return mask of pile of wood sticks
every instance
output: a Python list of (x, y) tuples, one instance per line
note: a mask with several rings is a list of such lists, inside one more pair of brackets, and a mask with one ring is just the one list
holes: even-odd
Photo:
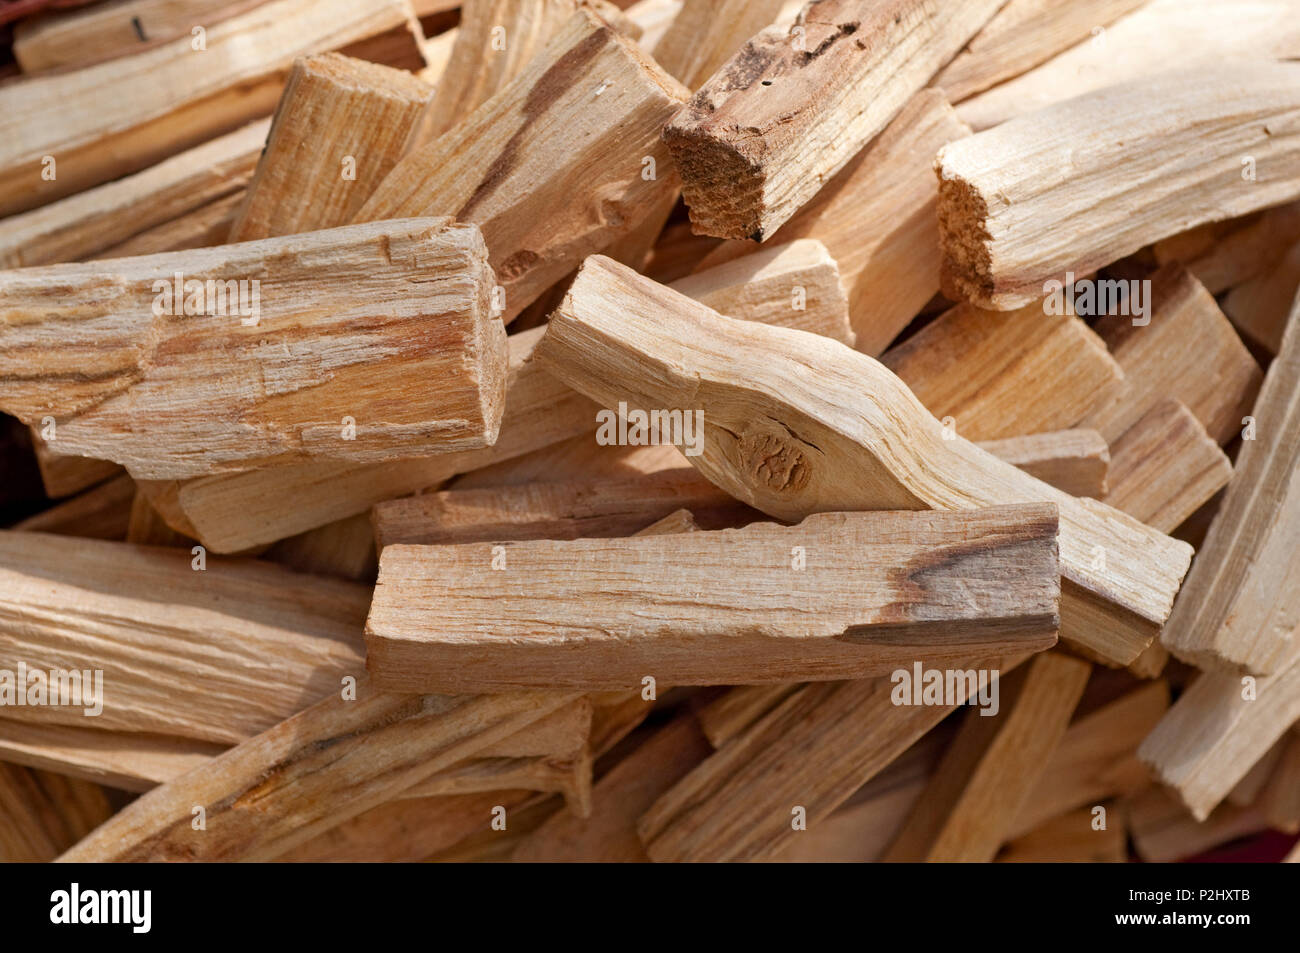
[(737, 0), (115, 0), (19, 18), (0, 94), (0, 797), (0, 861), (951, 861), (1300, 860), (1300, 7), (1294, 0)]

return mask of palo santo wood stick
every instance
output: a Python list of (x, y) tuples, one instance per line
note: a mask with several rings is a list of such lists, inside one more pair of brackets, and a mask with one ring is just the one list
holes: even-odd
[(698, 710), (697, 715), (701, 727), (713, 748), (719, 748), (741, 733), (799, 689), (800, 684), (783, 684), (740, 686), (730, 688), (717, 698)]
[(1059, 507), (1062, 575), (1062, 636), (1102, 658), (1126, 665), (1156, 637), (1190, 560), (1191, 549), (1096, 501), (1075, 499), (1033, 479), (956, 436), (950, 439), (906, 386), (874, 360), (820, 336), (727, 319), (598, 255), (586, 261), (538, 348), (537, 358), (551, 373), (604, 405), (703, 411), (703, 453), (688, 458), (705, 476), (744, 502), (781, 519), (795, 520), (817, 511), (875, 509), (958, 509), (1028, 501), (1053, 502)]
[(1146, 863), (1168, 863), (1186, 858), (1266, 828), (1269, 824), (1258, 809), (1225, 804), (1206, 817), (1194, 818), (1166, 791), (1158, 787), (1152, 787), (1122, 803), (1121, 810), (1126, 814), (1135, 852)]
[(1094, 429), (1077, 429), (1041, 433), (980, 442), (981, 448), (1038, 479), (1070, 495), (1103, 498), (1106, 492), (1110, 454), (1106, 441)]
[[(1200, 223), (1242, 215), (1300, 197), (1300, 137), (1276, 134), (1269, 128), (1285, 129), (1300, 100), (1300, 63), (1260, 63), (1175, 71), (1084, 95), (945, 146), (937, 157), (943, 288), (948, 295), (1002, 311), (1024, 306), (1046, 294), (1046, 283), (1093, 271), (1150, 243)], [(1172, 172), (1166, 167), (1170, 153), (1197, 158)], [(1135, 194), (1134, 180), (1150, 183)], [(1067, 219), (1073, 223), (1066, 234), (1059, 224)]]
[(1160, 640), (1173, 654), (1202, 668), (1263, 674), (1279, 671), (1299, 652), (1295, 630), (1300, 626), (1300, 327), (1300, 303), (1298, 299), (1281, 351), (1268, 370), (1252, 415), (1250, 438), (1244, 441), (1227, 494)]
[(1127, 856), (1127, 833), (1124, 816), (1113, 804), (1104, 804), (1105, 809), (1115, 812), (1108, 815), (1106, 826), (1100, 829), (1095, 828), (1096, 815), (1091, 807), (1074, 810), (1050, 819), (1006, 844), (994, 859), (1000, 863), (1123, 863)]
[[(934, 154), (942, 145), (969, 134), (941, 93), (927, 89), (911, 99), (889, 125), (776, 232), (771, 241), (811, 238), (823, 241), (836, 261), (849, 298), (849, 308), (859, 351), (877, 356), (939, 290), (938, 274), (940, 259), (935, 212), (937, 193), (929, 168)], [(753, 252), (753, 242), (730, 241), (704, 256), (698, 267), (705, 268)]]
[(786, 0), (684, 0), (661, 39), (653, 47), (652, 57), (671, 75), (692, 91), (697, 89), (755, 34), (773, 22), (782, 10)]
[(1157, 261), (1161, 266), (1177, 260), (1212, 294), (1217, 295), (1273, 268), (1300, 238), (1300, 202), (1294, 202), (1233, 222), (1205, 225), (1157, 243), (1153, 249)]
[(1243, 807), (1255, 804), (1260, 793), (1281, 756), (1286, 739), (1285, 735), (1265, 753), (1238, 782), (1229, 793), (1226, 799), (1228, 803)]
[(108, 818), (112, 812), (103, 792), (96, 785), (0, 762), (0, 863), (49, 862)]
[(1281, 744), (1281, 751), (1277, 763), (1260, 794), (1259, 807), (1273, 827), (1292, 833), (1300, 831), (1300, 732), (1293, 730)]
[(239, 191), (250, 181), (269, 128), (268, 120), (261, 120), (205, 143), (137, 173), (6, 220), (4, 238), (0, 243), (0, 267), (16, 268), (88, 259), (152, 228)]
[(300, 462), (314, 456), (370, 463), (410, 455), (413, 444), (431, 454), (494, 444), (503, 406), (506, 334), (489, 301), (494, 282), (478, 228), (438, 219), (416, 219), (357, 226), (202, 250), (84, 265), (62, 265), (0, 273), (0, 310), (7, 322), (5, 355), (0, 358), (0, 407), (29, 422), (55, 417), (59, 450), (114, 459), (144, 479), (171, 479), (260, 465)]
[(1292, 304), (1300, 287), (1300, 241), (1290, 246), (1277, 264), (1264, 274), (1252, 279), (1233, 289), (1224, 300), (1224, 309), (1236, 327), (1248, 338), (1274, 355), (1279, 351)]
[(11, 530), (50, 533), (108, 540), (121, 540), (125, 538), (133, 501), (136, 494), (135, 484), (128, 475), (122, 474), (13, 525)]
[(204, 248), (224, 244), (244, 199), (245, 189), (239, 189), (231, 194), (195, 209), (169, 221), (145, 230), (124, 241), (91, 256), (91, 261), (145, 255), (196, 248)]
[(890, 862), (988, 862), (993, 859), (1047, 765), (1048, 758), (1066, 731), (1070, 717), (1082, 694), (1092, 668), (1088, 663), (1057, 653), (1041, 653), (1017, 671), (999, 679), (999, 710), (989, 718), (987, 710), (966, 712), (957, 735), (883, 859)]
[(51, 430), (46, 423), (39, 427), (30, 428), (32, 449), (36, 458), (46, 495), (55, 500), (74, 495), (125, 472), (119, 465), (109, 461), (58, 453), (52, 444), (41, 436), (42, 430), (57, 438), (57, 429)]
[(631, 41), (589, 8), (581, 6), (526, 68), (495, 96), (433, 142), (406, 154), (362, 208), (356, 220), (367, 221), (416, 215), (443, 214), (480, 225), (505, 296), (504, 319), (509, 322), (536, 297), (575, 267), (584, 255), (597, 251), (638, 225), (676, 186), (658, 131), (682, 102), (686, 92)]
[(373, 532), (369, 519), (362, 513), (280, 541), (261, 554), (262, 558), (279, 563), (300, 572), (337, 576), (372, 585), (377, 571), (377, 556)]
[[(0, 97), (0, 215), (21, 211), (137, 170), (271, 111), (283, 81), (283, 74), (296, 56), (333, 48), (409, 24), (410, 8), (406, 0), (387, 0), (361, 5), (345, 0), (275, 0), (214, 25), (206, 31), (203, 51), (194, 51), (189, 35), (131, 57), (127, 68), (115, 61), (5, 84)], [(196, 57), (202, 57), (208, 68), (196, 68)]]
[(1146, 0), (1010, 0), (970, 41), (958, 55), (933, 78), (931, 85), (942, 88), (951, 101), (958, 102), (1040, 64), (1056, 54), (1093, 35), (1116, 19), (1142, 6)]
[(233, 243), (345, 225), (399, 160), (407, 135), (431, 97), (434, 89), (406, 72), (333, 53), (298, 59), (291, 68), (263, 153), (228, 241)]
[(771, 236), (897, 114), (904, 105), (984, 24), (1005, 0), (970, 0), (960, 3), (931, 3), (918, 0), (814, 0), (790, 27), (773, 26), (757, 34), (707, 82), (663, 132), (682, 177), (683, 191), (696, 232), (727, 238), (763, 241)]
[[(317, 833), (379, 805), (419, 781), (458, 762), (575, 699), (563, 693), (526, 693), (462, 697), (397, 695), (374, 690), (362, 680), (353, 701), (330, 697), (186, 774), (140, 797), (63, 855), (62, 861), (221, 860), (269, 860), (309, 840)], [(191, 825), (195, 806), (205, 807), (206, 829), (195, 831)]]
[[(1057, 585), (1056, 522), (1050, 505), (944, 513), (822, 513), (790, 528), (766, 523), (675, 538), (549, 541), (433, 547), (386, 546), (367, 628), (367, 666), (376, 683), (391, 691), (498, 691), (527, 686), (608, 690), (638, 687), (646, 674), (671, 685), (756, 683), (869, 676), (905, 666), (918, 657), (933, 665), (981, 654), (1038, 651), (1055, 643)], [(529, 578), (526, 598), (515, 598), (520, 574)]]

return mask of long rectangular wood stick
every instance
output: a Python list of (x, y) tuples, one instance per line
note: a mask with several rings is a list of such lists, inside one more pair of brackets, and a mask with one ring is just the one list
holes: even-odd
[[(115, 61), (5, 84), (0, 96), (0, 215), (21, 211), (135, 171), (271, 111), (281, 88), (284, 72), (296, 56), (341, 46), (412, 22), (407, 0), (386, 0), (362, 6), (348, 0), (274, 0), (206, 29), (202, 49), (194, 49), (195, 37), (185, 36), (131, 57), (128, 68)], [(199, 58), (210, 66), (199, 69)]]
[(290, 71), (266, 143), (242, 206), (227, 240), (232, 243), (340, 226), (347, 223), (400, 158), (406, 137), (433, 94), (433, 89), (409, 73), (334, 53), (297, 59)]
[(121, 540), (125, 538), (133, 500), (136, 494), (135, 484), (128, 475), (120, 474), (79, 494), (12, 525), (10, 530), (49, 533), (108, 540)]
[(1127, 665), (1152, 641), (1167, 615), (1191, 556), (1189, 545), (1175, 541), (1096, 501), (1076, 499), (1047, 486), (943, 429), (901, 381), (873, 359), (817, 335), (729, 320), (608, 260), (595, 255), (584, 264), (538, 349), (538, 360), (556, 376), (604, 405), (704, 411), (703, 453), (687, 458), (708, 478), (749, 505), (782, 519), (795, 520), (819, 510), (962, 508), (1041, 500), (1057, 504), (1061, 519), (1062, 637), (1109, 661)]
[(1091, 807), (1074, 810), (1050, 819), (1006, 844), (994, 860), (1000, 863), (1123, 863), (1127, 858), (1127, 825), (1123, 812), (1115, 809), (1114, 803), (1100, 805), (1110, 811), (1104, 828), (1094, 828), (1097, 818)]
[[(91, 264), (62, 265), (0, 273), (0, 312), (7, 322), (5, 354), (0, 359), (0, 408), (31, 423), (55, 419), (59, 451), (115, 459), (143, 479), (169, 479), (321, 457), (371, 463), (410, 455), (414, 443), (428, 454), (490, 446), (497, 438), (505, 387), (505, 332), (491, 305), (493, 277), (478, 228), (441, 219), (414, 219), (349, 227), (217, 248)], [(408, 287), (418, 280), (421, 294), (412, 298)]]
[(1200, 226), (1155, 244), (1153, 249), (1157, 262), (1163, 266), (1177, 260), (1212, 294), (1217, 295), (1274, 268), (1286, 253), (1300, 238), (1300, 202), (1293, 202), (1243, 219)]
[(685, 90), (625, 36), (586, 6), (579, 8), (528, 66), (498, 93), (444, 135), (404, 156), (356, 216), (359, 222), (440, 213), (480, 225), (491, 253), (491, 262), (504, 291), (504, 317), (507, 322), (588, 255), (630, 231), (676, 187), (659, 130), (685, 98)]
[(696, 231), (724, 238), (762, 240), (770, 237), (896, 115), (903, 106), (987, 21), (1005, 0), (967, 0), (961, 3), (914, 0), (813, 0), (790, 26), (772, 26), (757, 34), (706, 83), (663, 132), (682, 177), (683, 191)]
[[(646, 675), (671, 685), (756, 683), (869, 676), (896, 669), (919, 657), (932, 665), (983, 654), (1039, 651), (1055, 643), (1058, 568), (1055, 556), (1056, 521), (1050, 505), (947, 513), (823, 513), (788, 528), (766, 523), (675, 538), (549, 541), (431, 547), (398, 545), (385, 547), (367, 629), (367, 666), (376, 683), (389, 690), (469, 692), (544, 687), (608, 690), (638, 687)], [(515, 598), (521, 575), (529, 580), (526, 599)], [(697, 594), (684, 604), (682, 592)]]
[(245, 197), (246, 189), (242, 188), (227, 195), (146, 230), (91, 256), (90, 260), (101, 260), (208, 247), (224, 244)]
[[(1046, 283), (1093, 271), (1149, 244), (1200, 223), (1239, 216), (1300, 197), (1300, 137), (1283, 133), (1300, 101), (1300, 63), (1255, 63), (1175, 71), (1086, 94), (945, 146), (936, 159), (945, 294), (993, 309), (1008, 310), (1026, 305), (1047, 293)], [(1171, 172), (1165, 162), (1171, 151), (1198, 158)], [(1150, 182), (1135, 202), (1132, 182)], [(1065, 218), (1077, 223), (1066, 235), (1059, 226)]]

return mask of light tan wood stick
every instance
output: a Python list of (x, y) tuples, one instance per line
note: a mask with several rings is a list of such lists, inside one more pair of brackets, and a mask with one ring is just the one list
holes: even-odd
[[(685, 90), (603, 18), (584, 5), (564, 24), (542, 51), (501, 92), (434, 141), (405, 155), (360, 211), (358, 221), (443, 213), (481, 226), (503, 294), (506, 322), (589, 255), (632, 229), (676, 187), (659, 131), (684, 98)], [(589, 130), (575, 150), (575, 129)]]
[[(670, 539), (588, 539), (431, 547), (386, 546), (367, 628), (367, 666), (376, 683), (391, 691), (497, 691), (526, 687), (576, 688), (588, 691), (638, 687), (646, 675), (672, 685), (756, 683), (871, 676), (901, 667), (919, 657), (934, 665), (981, 654), (1039, 651), (1055, 643), (1058, 579), (1053, 508), (1042, 505), (944, 513), (815, 514), (794, 528), (759, 522), (744, 529), (697, 533)], [(526, 600), (516, 598), (521, 574), (529, 580)], [(689, 605), (680, 599), (683, 591), (697, 594)], [(593, 616), (603, 619), (599, 632), (590, 627)]]
[(46, 425), (30, 428), (32, 446), (46, 494), (53, 499), (71, 496), (125, 472), (119, 465), (109, 461), (58, 453), (52, 444), (41, 436), (42, 430), (57, 439), (57, 430)]
[(648, 53), (652, 53), (656, 45), (670, 26), (683, 6), (683, 0), (638, 0), (624, 8), (626, 16), (643, 31), (638, 43)]
[(724, 238), (762, 240), (770, 237), (896, 115), (903, 106), (984, 24), (1005, 0), (932, 3), (919, 0), (813, 0), (790, 26), (772, 26), (757, 34), (718, 71), (663, 131), (682, 178), (683, 191), (696, 231)]
[(372, 585), (377, 572), (377, 554), (373, 530), (370, 521), (365, 514), (359, 514), (280, 541), (261, 554), (262, 558), (284, 565), (296, 571), (336, 576)]
[(1090, 664), (1058, 653), (1041, 653), (1022, 668), (999, 680), (999, 709), (990, 717), (988, 709), (967, 711), (957, 735), (883, 859), (889, 862), (988, 862), (993, 859), (1045, 769), (1048, 758), (1061, 739), (1089, 678)]
[[(354, 700), (329, 697), (194, 770), (143, 795), (60, 857), (62, 861), (225, 860), (269, 860), (311, 839), (315, 834), (387, 801), (402, 790), (500, 740), (575, 699), (559, 692), (460, 697), (399, 695), (376, 691), (363, 679)], [(206, 828), (195, 829), (196, 808), (202, 808)]]
[(1103, 498), (1107, 490), (1107, 475), (1111, 456), (1106, 441), (1093, 429), (1075, 429), (1048, 432), (981, 442), (982, 449), (1011, 464), (1032, 476), (1070, 495)]
[[(850, 312), (859, 350), (876, 357), (939, 290), (939, 253), (936, 212), (937, 192), (929, 169), (934, 153), (946, 143), (970, 134), (939, 91), (927, 90), (910, 99), (892, 122), (774, 234), (771, 242), (810, 237), (824, 242), (837, 263), (849, 297)], [(754, 252), (755, 246), (750, 241), (728, 241), (707, 254), (698, 264), (701, 269)]]
[(1277, 763), (1260, 794), (1259, 803), (1261, 809), (1271, 826), (1290, 833), (1300, 832), (1300, 732), (1293, 730), (1282, 743)]
[(1036, 828), (1007, 843), (994, 860), (1000, 863), (1123, 863), (1127, 857), (1127, 829), (1123, 813), (1114, 809), (1114, 804), (1105, 804), (1108, 811), (1106, 826), (1100, 829), (1094, 827), (1096, 818), (1091, 807), (1078, 809), (1047, 820)]
[(228, 240), (238, 242), (341, 226), (348, 223), (400, 157), (408, 133), (433, 94), (433, 89), (409, 73), (334, 53), (297, 59), (290, 71), (265, 148)]
[(1157, 262), (1163, 266), (1177, 260), (1212, 294), (1217, 295), (1272, 269), (1300, 238), (1300, 202), (1295, 202), (1240, 219), (1203, 225), (1157, 243), (1153, 249)]
[[(84, 265), (60, 265), (0, 273), (0, 310), (8, 321), (5, 356), (0, 357), (0, 407), (30, 423), (55, 418), (59, 450), (117, 460), (141, 478), (166, 479), (323, 457), (371, 463), (410, 454), (413, 443), (432, 453), (490, 446), (497, 438), (505, 384), (505, 333), (489, 301), (494, 281), (479, 230), (442, 219), (416, 219), (357, 226), (202, 250)], [(421, 295), (411, 297), (408, 284), (419, 280)]]
[(1159, 787), (1152, 787), (1125, 802), (1122, 808), (1126, 812), (1135, 850), (1141, 859), (1149, 863), (1166, 863), (1190, 857), (1228, 842), (1257, 832), (1267, 827), (1268, 822), (1257, 809), (1224, 805), (1208, 816), (1198, 819), (1191, 816), (1177, 800)]
[(127, 526), (126, 541), (143, 545), (180, 547), (191, 550), (195, 541), (169, 527), (149, 501), (147, 496), (137, 486)]
[(1261, 791), (1281, 756), (1283, 748), (1287, 739), (1285, 735), (1263, 755), (1237, 783), (1228, 794), (1226, 799), (1227, 803), (1243, 807), (1251, 806), (1256, 803)]
[[(1085, 274), (1192, 225), (1246, 214), (1300, 197), (1300, 138), (1273, 134), (1268, 127), (1284, 128), (1300, 101), (1300, 63), (1258, 63), (1175, 71), (1086, 94), (945, 146), (936, 158), (944, 293), (1001, 311), (1023, 306), (1047, 293), (1047, 283)], [(1171, 174), (1164, 163), (1171, 150), (1198, 157)], [(1131, 187), (1134, 180), (1152, 182), (1136, 200)], [(1058, 227), (1064, 216), (1076, 222), (1067, 235)], [(1093, 143), (1086, 152), (1077, 148), (1080, 141)]]
[(121, 474), (13, 525), (11, 530), (47, 533), (108, 540), (121, 540), (125, 538), (136, 488), (129, 475)]
[(1142, 6), (1146, 0), (1010, 0), (970, 41), (958, 55), (933, 78), (931, 85), (942, 88), (952, 102), (958, 102), (1040, 64), (1060, 52), (1089, 37), (1104, 36), (1104, 27), (1120, 17)]
[(66, 778), (56, 774), (0, 763), (0, 863), (33, 863), (50, 861), (110, 816), (111, 809), (101, 789), (91, 783)]
[(170, 220), (141, 232), (124, 241), (91, 256), (90, 260), (101, 260), (216, 246), (225, 242), (244, 199), (245, 189), (241, 188), (230, 194)]
[(261, 119), (224, 136), (220, 136), (137, 173), (7, 220), (4, 236), (0, 241), (0, 267), (16, 268), (88, 259), (137, 235), (239, 191), (250, 181), (270, 125)]
[(1172, 653), (1203, 668), (1264, 674), (1281, 671), (1300, 651), (1295, 631), (1300, 624), (1300, 459), (1300, 302), (1296, 303), (1281, 352), (1271, 364), (1254, 409), (1250, 439), (1244, 440), (1233, 480), (1160, 641)]
[(873, 359), (817, 335), (729, 320), (598, 255), (586, 261), (538, 348), (538, 361), (559, 378), (606, 406), (703, 411), (703, 453), (688, 458), (705, 476), (747, 504), (782, 519), (795, 520), (816, 511), (911, 508), (960, 509), (1014, 502), (1054, 502), (1061, 513), (1062, 637), (1107, 660), (1126, 665), (1151, 642), (1164, 621), (1190, 559), (1191, 547), (1169, 538), (1096, 501), (1075, 499), (1034, 479), (956, 436), (947, 435), (906, 386)]
[(701, 727), (713, 748), (720, 748), (761, 718), (800, 688), (800, 683), (736, 686), (728, 689), (715, 699), (699, 709), (696, 714)]
[(21, 211), (135, 171), (271, 111), (281, 88), (284, 72), (296, 56), (342, 46), (413, 22), (407, 0), (383, 0), (362, 6), (346, 0), (274, 0), (206, 29), (201, 50), (192, 46), (199, 38), (185, 36), (131, 57), (128, 68), (115, 61), (5, 84), (0, 96), (0, 215)]
[(1273, 354), (1279, 353), (1292, 303), (1300, 287), (1300, 242), (1291, 244), (1277, 264), (1264, 274), (1254, 278), (1233, 289), (1224, 300), (1224, 309), (1235, 325), (1246, 337)]
[(696, 90), (753, 36), (775, 20), (785, 4), (782, 0), (685, 0), (660, 40), (652, 47), (654, 59), (690, 90)]

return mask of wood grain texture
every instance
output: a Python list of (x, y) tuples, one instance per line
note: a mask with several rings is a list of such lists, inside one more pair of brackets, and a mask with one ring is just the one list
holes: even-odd
[[(1124, 863), (1127, 859), (1127, 830), (1122, 812), (1108, 813), (1106, 826), (1099, 831), (1093, 827), (1096, 818), (1091, 807), (1071, 811), (1049, 820), (1007, 843), (994, 860), (1000, 863)], [(1105, 804), (1108, 811), (1114, 810), (1114, 804)]]
[(1230, 291), (1224, 300), (1224, 310), (1235, 326), (1249, 339), (1272, 354), (1279, 352), (1292, 305), (1300, 288), (1300, 241), (1290, 245), (1277, 263), (1265, 273), (1249, 280)]
[(959, 3), (922, 0), (815, 0), (803, 9), (792, 26), (773, 26), (757, 34), (708, 81), (663, 131), (682, 178), (683, 193), (696, 231), (725, 238), (763, 241), (771, 236), (893, 118), (913, 95), (984, 25), (1005, 0), (967, 0)]
[[(1157, 262), (1163, 266), (1177, 260), (1212, 294), (1217, 295), (1274, 268), (1292, 246), (1300, 240), (1300, 202), (1294, 202), (1240, 219), (1203, 225), (1157, 243), (1153, 248)], [(1224, 305), (1231, 301), (1231, 294)]]
[[(43, 439), (40, 434), (44, 427), (32, 427), (30, 431), (32, 447), (46, 495), (53, 499), (68, 497), (90, 488), (124, 472), (120, 466), (110, 461), (58, 453), (51, 442)], [(57, 430), (52, 434), (57, 438)]]
[(692, 92), (697, 89), (720, 68), (755, 34), (775, 21), (785, 5), (785, 0), (684, 0), (662, 36), (652, 48), (653, 58)]
[(536, 58), (498, 94), (438, 139), (405, 155), (357, 215), (360, 222), (414, 215), (443, 214), (480, 225), (505, 296), (504, 317), (508, 323), (538, 295), (574, 268), (584, 255), (597, 251), (631, 230), (676, 187), (659, 130), (683, 100), (686, 91), (625, 36), (584, 6), (567, 21)]
[(1024, 472), (1070, 495), (1103, 499), (1107, 490), (1110, 453), (1106, 442), (1096, 430), (1078, 429), (1047, 432), (980, 442), (982, 449), (1015, 466)]
[(15, 765), (0, 763), (0, 863), (33, 863), (50, 861), (111, 815), (111, 809), (101, 789), (93, 784), (42, 771), (35, 771)]
[[(1061, 519), (1062, 636), (1111, 661), (1126, 664), (1151, 642), (1166, 617), (1190, 558), (1190, 549), (1097, 502), (1069, 497), (1000, 461), (957, 436), (950, 439), (906, 386), (875, 360), (817, 335), (729, 320), (598, 255), (586, 261), (538, 348), (538, 360), (557, 377), (607, 406), (704, 410), (703, 453), (688, 458), (705, 476), (742, 501), (781, 519), (794, 520), (817, 511), (871, 509), (958, 509), (1032, 500), (1056, 503)], [(1094, 546), (1107, 554), (1101, 570)]]
[(1218, 846), (1267, 828), (1267, 821), (1258, 809), (1224, 805), (1211, 814), (1199, 819), (1190, 815), (1177, 799), (1159, 787), (1153, 787), (1121, 803), (1121, 809), (1125, 812), (1135, 852), (1146, 863), (1167, 863), (1195, 856)]
[[(1146, 245), (1201, 223), (1239, 216), (1300, 197), (1300, 136), (1293, 119), (1300, 102), (1300, 63), (1260, 63), (1174, 71), (1083, 95), (945, 146), (937, 157), (943, 288), (948, 296), (1003, 311), (1023, 306), (1044, 295), (1046, 282), (1093, 271)], [(1256, 160), (1254, 181), (1243, 175), (1243, 156)], [(1170, 153), (1189, 158), (1173, 172), (1166, 163)], [(1067, 218), (1074, 223), (1066, 235), (1058, 224)], [(1141, 181), (1148, 186), (1134, 191), (1132, 182)]]
[[(919, 658), (932, 665), (982, 654), (1038, 651), (1054, 645), (1059, 571), (1055, 556), (1056, 521), (1050, 505), (945, 513), (818, 514), (791, 528), (767, 523), (671, 538), (588, 539), (431, 547), (396, 545), (385, 547), (367, 628), (367, 667), (378, 684), (391, 691), (497, 691), (527, 687), (574, 688), (589, 691), (637, 687), (646, 674), (672, 685), (755, 683), (870, 676), (890, 671)], [(801, 546), (807, 568), (796, 566)]]
[(400, 158), (406, 137), (433, 94), (433, 89), (409, 73), (334, 53), (296, 59), (290, 71), (260, 160), (227, 241), (232, 243), (346, 225)]
[(125, 538), (136, 492), (134, 483), (128, 475), (121, 474), (15, 524), (10, 528), (15, 531), (39, 532), (108, 540), (121, 540)]
[(90, 264), (59, 265), (0, 273), (0, 303), (8, 346), (0, 362), (0, 408), (30, 422), (55, 417), (60, 451), (114, 459), (145, 479), (169, 479), (319, 457), (368, 462), (410, 456), (413, 444), (432, 454), (494, 444), (502, 411), (505, 377), (505, 333), (489, 302), (494, 281), (478, 229), (440, 219), (416, 219), (363, 225), (208, 249)]
[(91, 261), (156, 254), (165, 252), (210, 247), (225, 243), (243, 201), (246, 189), (242, 188), (230, 194), (194, 209), (168, 221), (144, 230), (123, 241), (91, 256)]

